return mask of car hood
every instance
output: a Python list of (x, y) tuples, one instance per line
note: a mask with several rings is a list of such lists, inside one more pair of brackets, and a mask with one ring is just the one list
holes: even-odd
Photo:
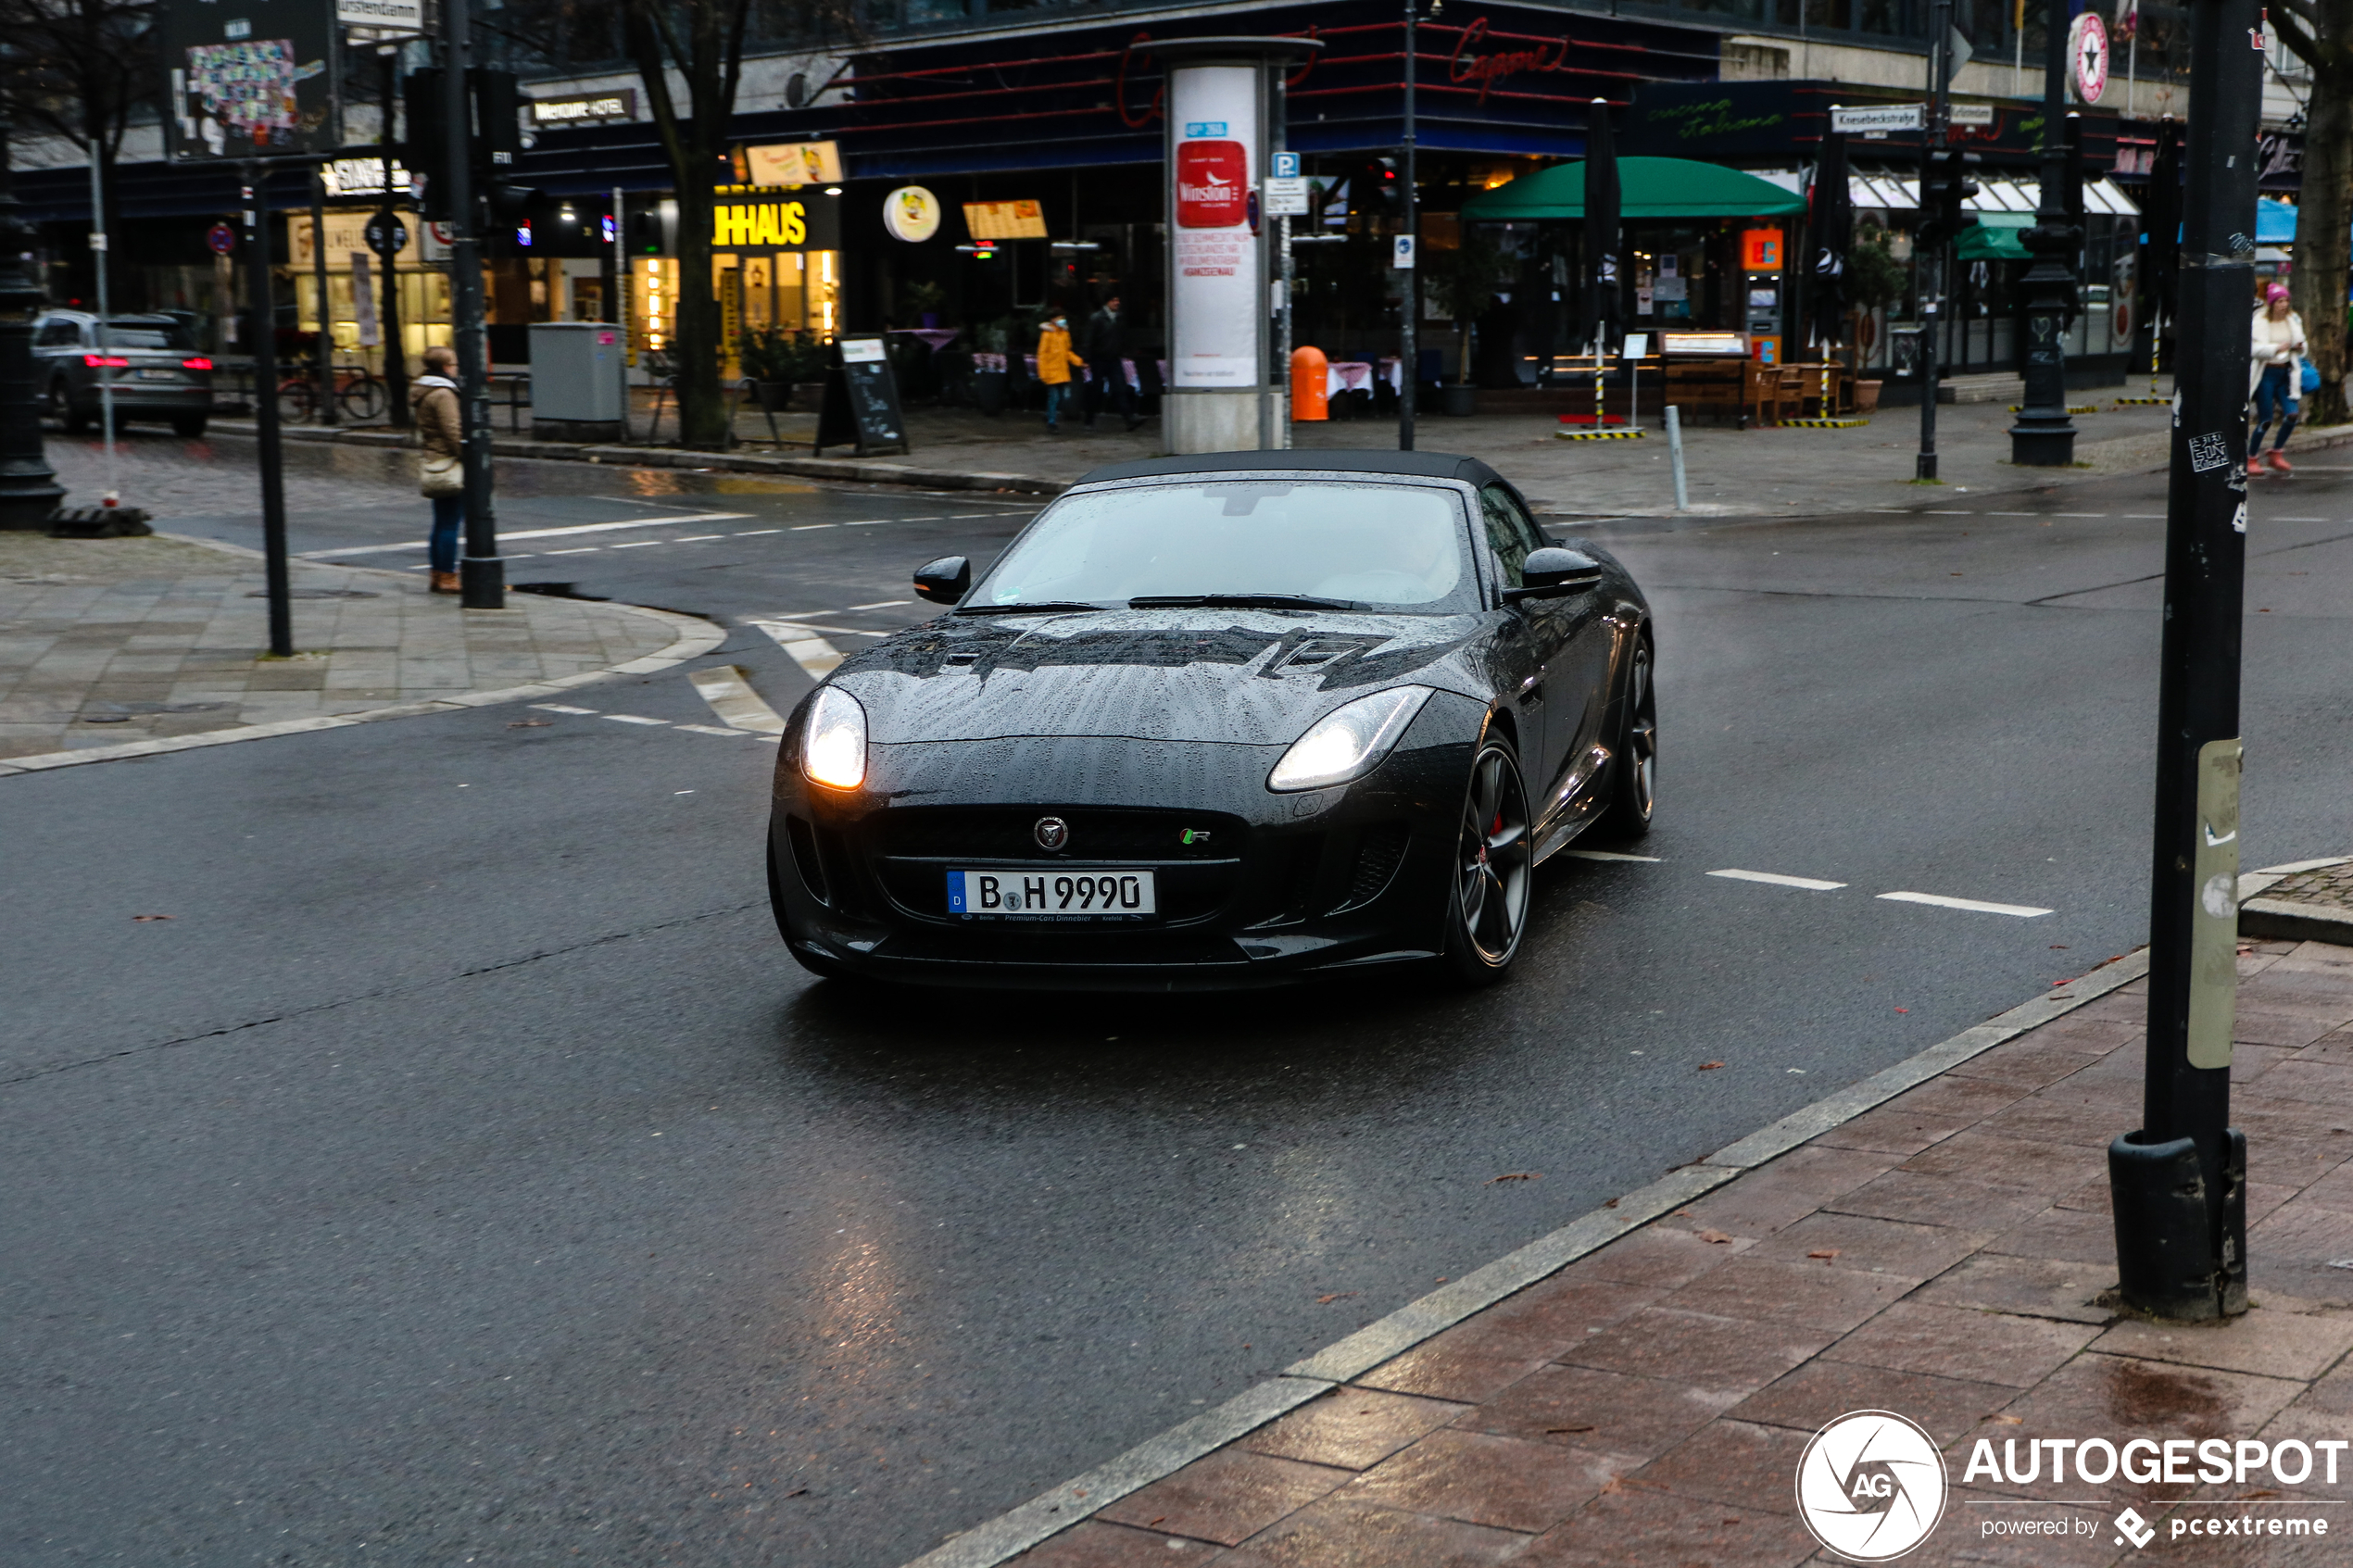
[(986, 740), (1017, 736), (1118, 736), (1154, 741), (1288, 744), (1316, 718), (1350, 699), (1392, 684), (1417, 684), (1483, 698), (1487, 688), (1479, 659), (1489, 619), (1482, 615), (1424, 616), (1195, 609), (946, 618), (900, 633), (844, 662), (833, 679), (864, 705), (874, 744)]

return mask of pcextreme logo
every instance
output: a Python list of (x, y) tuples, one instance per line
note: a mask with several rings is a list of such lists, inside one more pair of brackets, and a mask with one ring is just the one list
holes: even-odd
[(1798, 1466), (1796, 1491), (1800, 1515), (1813, 1536), (1832, 1552), (1859, 1562), (1883, 1562), (1905, 1555), (1929, 1537), (1943, 1514), (1949, 1488), (1946, 1471), (1936, 1444), (1919, 1425), (1900, 1415), (1881, 1410), (1845, 1413), (1821, 1428), (1807, 1445)]

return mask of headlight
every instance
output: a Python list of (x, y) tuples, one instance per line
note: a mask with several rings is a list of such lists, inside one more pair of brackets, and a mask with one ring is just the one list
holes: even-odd
[(1431, 693), (1428, 687), (1409, 686), (1385, 691), (1350, 702), (1320, 720), (1289, 748), (1268, 777), (1268, 788), (1279, 792), (1309, 790), (1349, 782), (1371, 771), (1388, 753)]
[(815, 783), (840, 789), (855, 788), (863, 781), (866, 766), (867, 721), (862, 706), (846, 691), (834, 685), (821, 690), (810, 712), (803, 734), (801, 759), (804, 774)]

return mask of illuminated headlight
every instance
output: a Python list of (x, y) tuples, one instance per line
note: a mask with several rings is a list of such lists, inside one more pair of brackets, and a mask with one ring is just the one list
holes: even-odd
[(847, 692), (834, 685), (822, 689), (812, 708), (803, 734), (801, 758), (803, 772), (812, 782), (846, 790), (862, 784), (866, 768), (867, 721), (862, 706)]
[(1286, 751), (1268, 777), (1268, 789), (1279, 792), (1309, 790), (1346, 783), (1369, 771), (1384, 759), (1431, 693), (1428, 688), (1410, 686), (1391, 689), (1350, 702), (1320, 720)]

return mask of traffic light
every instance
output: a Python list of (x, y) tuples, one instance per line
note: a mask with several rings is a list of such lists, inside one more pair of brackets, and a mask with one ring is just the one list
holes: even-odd
[(1942, 245), (1955, 240), (1974, 220), (1965, 210), (1964, 203), (1981, 190), (1977, 182), (1968, 177), (1970, 168), (1980, 161), (1979, 155), (1949, 149), (1931, 149), (1926, 155), (1920, 194), (1920, 240), (1927, 245)]
[(403, 91), (406, 128), (401, 157), (406, 169), (423, 178), (423, 190), (419, 201), (420, 216), (428, 222), (447, 222), (453, 217), (447, 202), (447, 112), (442, 92), (442, 72), (437, 67), (415, 70), (406, 78)]
[[(476, 196), (486, 205), (494, 224), (520, 224), (540, 194), (507, 180), (522, 149), (519, 115), (522, 100), (516, 77), (510, 72), (476, 69), (468, 72), (472, 101), (471, 165)], [(424, 175), (424, 192), (420, 203), (421, 216), (429, 221), (447, 222), (455, 216), (448, 204), (447, 126), (447, 112), (443, 92), (444, 72), (437, 67), (412, 71), (403, 86), (407, 123), (402, 159), (409, 170)]]

